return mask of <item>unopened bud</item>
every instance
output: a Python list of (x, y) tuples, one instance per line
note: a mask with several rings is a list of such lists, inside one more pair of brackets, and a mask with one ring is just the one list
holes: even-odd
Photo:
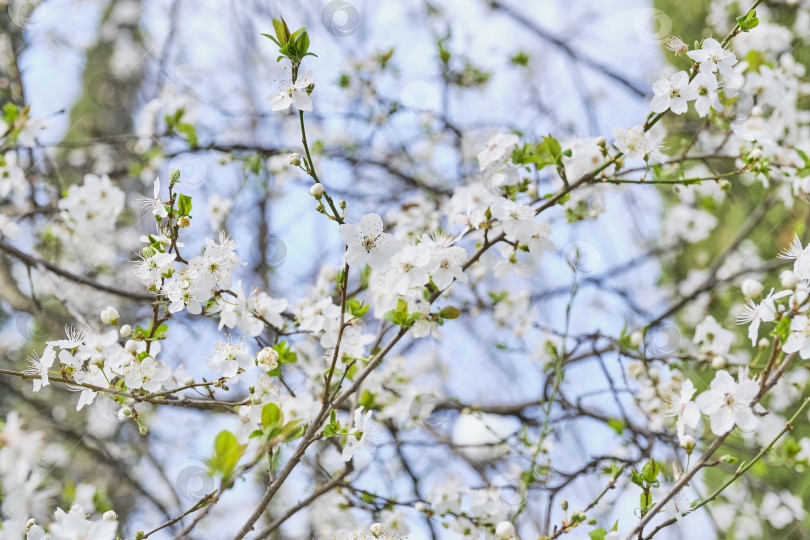
[(762, 283), (756, 280), (751, 278), (747, 278), (742, 282), (741, 287), (743, 293), (746, 297), (751, 298), (756, 298), (762, 293), (763, 287)]
[(131, 336), (132, 330), (131, 326), (127, 324), (120, 326), (119, 332), (121, 337), (123, 338), (127, 338)]
[(639, 347), (643, 342), (643, 334), (639, 331), (635, 331), (630, 335), (630, 340), (631, 344), (635, 347)]
[(687, 434), (682, 437), (680, 441), (680, 447), (684, 449), (689, 456), (690, 456), (696, 445), (696, 441), (693, 436)]
[(317, 184), (312, 185), (309, 191), (310, 195), (316, 198), (316, 199), (320, 199), (325, 192), (323, 185), (319, 183), (315, 183)]
[(782, 286), (787, 289), (792, 289), (797, 285), (799, 281), (792, 270), (785, 270), (780, 273), (780, 282)]
[(722, 356), (717, 355), (712, 358), (711, 364), (714, 369), (721, 369), (725, 367), (726, 365), (726, 359)]
[(115, 521), (118, 519), (118, 515), (112, 510), (109, 510), (103, 514), (103, 520), (106, 521)]
[(292, 153), (288, 156), (289, 164), (295, 166), (299, 166), (301, 162), (301, 158), (300, 154), (296, 153)]
[(515, 534), (515, 527), (511, 522), (507, 521), (501, 521), (496, 527), (496, 534), (500, 540), (508, 540), (514, 538)]
[(125, 407), (120, 408), (117, 414), (119, 420), (122, 421), (126, 420), (128, 418), (132, 415), (132, 412), (130, 408), (125, 406)]
[(101, 321), (105, 324), (116, 325), (119, 318), (119, 314), (117, 310), (113, 307), (106, 307), (100, 314)]

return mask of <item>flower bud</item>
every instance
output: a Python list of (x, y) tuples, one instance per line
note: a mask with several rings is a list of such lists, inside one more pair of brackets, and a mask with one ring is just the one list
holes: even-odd
[(500, 540), (508, 540), (514, 538), (515, 534), (515, 527), (511, 522), (507, 521), (501, 521), (496, 527), (496, 534)]
[(370, 526), (370, 531), (372, 535), (377, 538), (381, 535), (382, 535), (384, 531), (384, 526), (380, 523), (375, 523)]
[(687, 434), (682, 437), (680, 441), (680, 447), (684, 449), (690, 456), (696, 445), (696, 440), (692, 436)]
[(184, 387), (185, 386), (189, 386), (193, 384), (194, 384), (194, 378), (192, 377), (186, 377), (183, 382)]
[(101, 321), (105, 324), (116, 325), (119, 318), (119, 314), (117, 310), (113, 307), (107, 307), (102, 311), (100, 315)]
[(770, 341), (766, 338), (764, 337), (759, 340), (757, 344), (759, 348), (766, 348), (770, 346)]
[(318, 183), (317, 183), (310, 187), (309, 194), (317, 199), (320, 199), (323, 194), (324, 194), (325, 190), (322, 184)]
[(115, 521), (118, 519), (118, 515), (112, 510), (109, 510), (103, 514), (103, 520), (106, 521)]
[(299, 166), (301, 163), (301, 158), (300, 154), (296, 153), (292, 153), (288, 156), (289, 164), (295, 166)]
[(721, 369), (725, 367), (726, 365), (726, 359), (722, 356), (717, 355), (712, 358), (711, 364), (714, 369)]
[(129, 340), (125, 343), (124, 347), (125, 351), (131, 354), (133, 354), (137, 351), (138, 343), (133, 340)]
[(606, 141), (605, 137), (601, 136), (599, 136), (596, 140), (596, 144), (601, 147), (603, 147), (606, 145)]
[(127, 338), (131, 336), (132, 330), (131, 326), (127, 324), (120, 326), (119, 332), (121, 337), (123, 338)]
[(635, 347), (639, 347), (643, 342), (643, 334), (639, 331), (635, 331), (630, 335), (630, 340), (631, 344)]
[(126, 406), (120, 408), (117, 414), (118, 418), (120, 421), (124, 421), (133, 414), (130, 408)]
[(747, 278), (742, 282), (741, 287), (743, 293), (746, 297), (751, 298), (756, 298), (762, 293), (763, 287), (762, 283), (756, 280), (751, 278)]
[(427, 506), (424, 502), (420, 501), (414, 505), (414, 509), (418, 512), (424, 512), (427, 510)]
[(792, 289), (797, 285), (799, 281), (792, 270), (785, 270), (780, 273), (780, 282), (782, 287), (788, 289)]
[(750, 157), (754, 160), (758, 160), (762, 158), (763, 154), (762, 150), (759, 148), (754, 148), (751, 152)]

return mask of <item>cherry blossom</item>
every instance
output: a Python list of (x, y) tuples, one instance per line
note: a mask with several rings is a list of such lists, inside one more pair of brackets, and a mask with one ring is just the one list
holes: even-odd
[(686, 112), (688, 107), (688, 95), (684, 95), (689, 83), (689, 77), (685, 70), (670, 74), (662, 79), (655, 81), (652, 88), (655, 95), (652, 100), (650, 106), (651, 111), (657, 113), (662, 113), (667, 110), (671, 110), (674, 114), (682, 114)]
[(313, 110), (313, 103), (308, 91), (308, 87), (313, 84), (311, 73), (306, 73), (299, 76), (295, 83), (283, 81), (282, 88), (273, 98), (272, 110), (276, 111), (287, 110), (292, 104), (301, 111), (305, 111), (309, 112)]
[(706, 38), (702, 43), (700, 49), (689, 51), (685, 54), (700, 65), (700, 72), (706, 74), (718, 71), (723, 75), (733, 77), (735, 74), (733, 67), (737, 62), (736, 56), (730, 51), (726, 49), (715, 38)]
[(391, 258), (400, 248), (400, 241), (388, 234), (383, 232), (383, 223), (381, 217), (375, 213), (364, 215), (358, 225), (352, 224), (340, 224), (340, 232), (347, 247), (344, 259), (349, 266), (359, 268), (367, 264), (380, 273), (385, 270), (391, 265)]
[(697, 397), (696, 403), (702, 413), (709, 415), (711, 431), (716, 435), (722, 435), (732, 429), (735, 425), (747, 430), (753, 429), (757, 423), (757, 419), (751, 407), (754, 399), (759, 391), (759, 382), (747, 378), (747, 369), (740, 369), (739, 383), (725, 370), (718, 371), (709, 388)]

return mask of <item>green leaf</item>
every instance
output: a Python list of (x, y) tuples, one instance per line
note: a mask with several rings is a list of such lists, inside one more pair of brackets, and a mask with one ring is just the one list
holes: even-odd
[(272, 40), (277, 46), (281, 47), (281, 45), (275, 36), (269, 34), (263, 33), (261, 35), (266, 37)]
[(301, 28), (303, 29), (299, 29), (300, 34), (298, 36), (295, 40), (295, 47), (300, 57), (306, 55), (310, 44), (310, 39), (307, 32), (305, 28)]
[(652, 504), (652, 495), (648, 492), (642, 492), (640, 495), (640, 504), (641, 514), (644, 515), (648, 509)]
[(659, 464), (655, 460), (651, 458), (644, 466), (642, 470), (642, 476), (645, 481), (649, 484), (653, 483), (656, 479), (661, 470)]
[(624, 432), (625, 424), (623, 420), (615, 418), (609, 418), (608, 421), (608, 426), (614, 430), (620, 435)]
[(287, 342), (282, 341), (273, 346), (273, 349), (278, 353), (279, 357), (279, 364), (291, 364), (297, 362), (297, 354), (289, 348)]
[(759, 22), (759, 20), (756, 15), (756, 9), (751, 9), (746, 15), (740, 16), (736, 18), (737, 23), (744, 32), (747, 32), (757, 26)]
[(245, 450), (246, 445), (240, 445), (235, 435), (226, 430), (220, 432), (215, 439), (212, 467), (214, 471), (219, 473), (225, 478), (229, 478), (235, 469), (239, 461)]
[(371, 305), (367, 305), (362, 301), (358, 301), (354, 299), (346, 301), (346, 308), (349, 313), (353, 316), (357, 318), (362, 318), (368, 311)]
[(282, 16), (280, 20), (274, 18), (272, 22), (277, 39), (277, 44), (281, 47), (287, 44), (290, 38), (290, 33), (286, 23)]
[(177, 131), (185, 135), (190, 146), (196, 147), (198, 143), (198, 137), (197, 139), (196, 129), (194, 125), (186, 123), (181, 123), (176, 126)]
[[(397, 325), (406, 326), (412, 323), (416, 319), (410, 320), (407, 303), (403, 299), (399, 299), (396, 308), (385, 313), (384, 315), (384, 319)], [(421, 317), (422, 313), (414, 315), (418, 315), (417, 319)]]
[(598, 528), (588, 533), (589, 538), (592, 540), (604, 540), (605, 537), (607, 533), (604, 528)]
[(272, 427), (279, 426), (284, 423), (284, 416), (280, 408), (275, 403), (268, 403), (262, 408), (261, 417), (262, 424), (265, 429)]
[(192, 209), (192, 197), (182, 194), (178, 194), (178, 212), (180, 216), (188, 216)]
[(777, 323), (775, 327), (772, 332), (772, 336), (777, 337), (784, 342), (787, 338), (790, 333), (791, 318), (786, 316), (781, 318)]
[(294, 440), (303, 436), (304, 432), (304, 426), (301, 420), (294, 420), (284, 425), (281, 431), (281, 437), (284, 442)]

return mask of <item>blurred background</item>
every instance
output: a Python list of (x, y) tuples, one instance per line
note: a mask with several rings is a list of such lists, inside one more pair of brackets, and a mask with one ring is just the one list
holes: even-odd
[[(550, 133), (568, 145), (642, 123), (649, 112), (650, 86), (675, 59), (663, 48), (670, 35), (692, 41), (725, 34), (748, 6), (729, 0), (518, 1), (512, 0), (361, 1), (143, 0), (0, 0), (0, 103), (26, 107), (43, 123), (32, 146), (5, 149), (26, 174), (0, 193), (0, 368), (22, 370), (30, 354), (62, 336), (65, 323), (97, 326), (100, 309), (114, 304), (126, 320), (147, 320), (151, 312), (130, 264), (153, 220), (135, 204), (136, 195), (151, 195), (153, 180), (179, 168), (184, 192), (194, 197), (194, 221), (182, 238), (191, 251), (222, 229), (240, 242), (242, 284), (296, 302), (338, 269), (344, 246), (335, 227), (314, 211), (307, 178), (287, 164), (287, 154), (301, 149), (297, 114), (270, 112), (272, 97), (290, 73), (276, 59), (277, 48), (260, 34), (272, 31), (271, 19), (282, 14), (292, 28), (307, 26), (315, 56), (304, 60), (316, 83), (307, 128), (319, 174), (333, 196), (347, 200), (349, 221), (376, 211), (403, 235), (421, 233), (408, 227), (440, 212), (452, 192), (479, 175), (474, 156), (492, 134), (511, 130), (532, 141)], [(626, 427), (644, 423), (618, 355), (589, 348), (595, 336), (614, 336), (668, 313), (649, 339), (660, 357), (672, 354), (692, 340), (694, 324), (710, 312), (722, 321), (741, 299), (735, 278), (701, 296), (694, 311), (667, 313), (698, 267), (708, 268), (763, 201), (764, 188), (752, 183), (729, 198), (715, 197), (707, 190), (593, 189), (555, 211), (553, 240), (559, 249), (536, 262), (535, 277), (492, 280), (479, 275), (456, 297), (466, 316), (443, 327), (444, 340), (422, 340), (402, 348), (383, 367), (376, 384), (403, 379), (413, 395), (380, 394), (374, 450), (358, 460), (358, 484), (392, 499), (413, 500), (459, 482), (496, 485), (498, 503), (511, 511), (526, 502), (524, 533), (528, 539), (562, 519), (561, 500), (583, 506), (604, 487), (602, 455), (633, 464), (674, 450)], [(150, 433), (141, 437), (134, 423), (119, 421), (117, 404), (104, 398), (77, 414), (67, 390), (53, 386), (33, 395), (30, 382), (0, 376), (0, 419), (16, 411), (27, 429), (42, 433), (34, 448), (45, 473), (37, 501), (3, 501), (1, 516), (43, 515), (79, 501), (92, 514), (115, 508), (126, 536), (158, 526), (216, 487), (204, 463), (218, 430), (236, 428), (233, 415), (170, 408), (145, 412)], [(798, 474), (794, 460), (808, 426), (805, 417), (781, 465), (754, 472), (760, 495), (724, 501), (717, 516), (709, 508), (689, 518), (684, 532), (672, 527), (657, 538), (809, 538), (802, 511), (779, 528), (766, 517), (787, 504), (764, 505), (760, 493), (787, 491), (804, 499), (810, 474)], [(528, 494), (518, 493), (521, 454), (458, 452), (459, 437), (519, 433), (521, 427), (536, 427), (542, 410), (528, 407), (518, 415), (497, 413), (497, 406), (536, 401), (547, 384), (548, 343), (557, 344), (567, 324), (577, 359), (567, 370), (551, 443), (542, 452), (549, 462), (548, 478), (537, 480)], [(332, 538), (336, 531), (384, 519), (408, 531), (409, 538), (463, 538), (407, 507), (392, 508), (347, 489), (328, 494), (287, 521), (271, 538)], [(106, 175), (126, 194), (125, 206), (113, 227), (84, 236), (64, 229), (57, 210), (58, 199), (87, 174)], [(205, 360), (221, 337), (215, 321), (181, 314), (161, 345), (161, 360), (198, 378), (214, 376)], [(807, 35), (810, 3), (765, 2), (760, 17), (773, 25), (742, 37), (775, 56), (789, 49), (799, 65), (808, 61), (807, 47), (789, 34)], [(750, 228), (755, 244), (735, 246), (725, 265), (772, 259), (806, 217), (806, 206), (788, 209), (773, 199)], [(247, 518), (263, 488), (247, 481), (218, 503), (192, 537), (223, 539)], [(693, 205), (712, 204), (723, 230), (694, 244), (667, 233), (666, 210), (689, 197)], [(285, 486), (268, 511), (267, 522), (307, 495), (339, 457), (326, 445)], [(637, 492), (600, 502), (600, 524), (633, 526)], [(433, 410), (439, 396), (492, 407), (489, 428), (464, 423), (458, 409)], [(315, 346), (300, 341), (298, 367), (287, 382), (295, 389), (324, 369)], [(48, 270), (47, 262), (74, 275), (136, 293), (134, 298), (109, 294)], [(672, 151), (681, 148), (698, 118), (686, 118), (666, 139)], [(547, 170), (537, 177), (538, 190), (550, 191), (560, 180)], [(181, 525), (154, 534), (155, 539), (173, 538)], [(233, 385), (226, 397), (245, 395), (245, 385)]]

